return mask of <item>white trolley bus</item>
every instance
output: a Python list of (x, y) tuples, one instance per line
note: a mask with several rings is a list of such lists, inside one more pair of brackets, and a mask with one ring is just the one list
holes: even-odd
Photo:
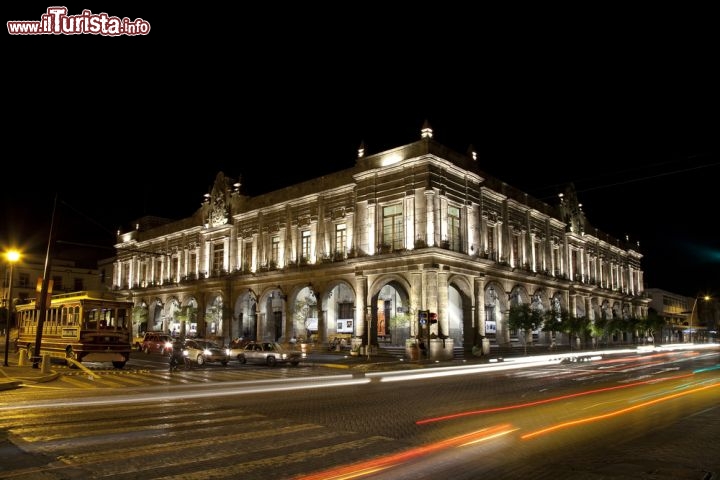
[[(53, 295), (50, 303), (47, 307), (40, 344), (40, 354), (62, 359), (72, 366), (68, 359), (80, 362), (111, 362), (115, 368), (123, 368), (129, 359), (131, 348), (131, 314), (133, 306), (132, 302), (117, 299), (109, 293), (103, 292), (80, 291), (76, 292)], [(18, 329), (17, 347), (20, 353), (32, 358), (34, 354), (40, 313), (34, 300), (27, 304), (16, 305), (16, 314)]]

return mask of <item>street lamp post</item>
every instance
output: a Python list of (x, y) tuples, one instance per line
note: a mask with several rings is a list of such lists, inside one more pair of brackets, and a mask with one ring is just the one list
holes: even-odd
[(5, 255), (9, 264), (9, 281), (7, 295), (7, 314), (5, 338), (4, 365), (6, 368), (8, 365), (9, 340), (10, 334), (10, 329), (13, 307), (12, 291), (13, 279), (13, 268), (14, 264), (20, 257), (19, 252), (12, 250), (5, 253)]
[(698, 299), (701, 298), (706, 301), (707, 301), (711, 298), (707, 295), (706, 295), (702, 297), (695, 297), (693, 307), (691, 311), (689, 326), (689, 337), (690, 343), (693, 343), (693, 317), (695, 313), (697, 305)]

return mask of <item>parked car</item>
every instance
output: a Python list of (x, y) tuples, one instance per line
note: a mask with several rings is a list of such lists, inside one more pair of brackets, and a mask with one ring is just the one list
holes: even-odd
[(284, 346), (277, 342), (250, 342), (235, 353), (235, 357), (240, 364), (251, 363), (265, 364), (272, 367), (279, 363), (288, 363), (296, 367), (305, 356), (302, 352)]
[(147, 354), (151, 353), (172, 354), (172, 344), (173, 340), (171, 336), (165, 333), (151, 332), (146, 332), (140, 345), (140, 350)]
[(229, 349), (222, 347), (216, 343), (208, 340), (196, 339), (189, 339), (185, 341), (183, 353), (186, 358), (198, 365), (202, 365), (207, 362), (215, 363), (219, 362), (225, 367), (230, 359)]

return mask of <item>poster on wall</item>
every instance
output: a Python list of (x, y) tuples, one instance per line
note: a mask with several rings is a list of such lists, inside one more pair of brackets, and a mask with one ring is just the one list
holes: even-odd
[(309, 317), (306, 320), (306, 329), (311, 332), (317, 332), (318, 328), (318, 319)]
[(486, 321), (485, 326), (486, 334), (496, 334), (496, 322), (492, 321)]
[(337, 333), (352, 333), (353, 331), (353, 320), (351, 319), (345, 319), (341, 320), (337, 320)]

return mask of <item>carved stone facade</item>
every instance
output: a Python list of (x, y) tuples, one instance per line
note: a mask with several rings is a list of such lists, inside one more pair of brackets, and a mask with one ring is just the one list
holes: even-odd
[[(468, 352), (483, 339), (505, 346), (517, 337), (507, 326), (510, 306), (526, 303), (537, 309), (590, 318), (645, 318), (649, 300), (644, 294), (640, 251), (602, 233), (588, 224), (571, 187), (563, 193), (558, 205), (548, 205), (481, 172), (474, 152), (462, 155), (436, 142), (427, 124), (419, 141), (367, 157), (361, 148), (355, 167), (252, 198), (241, 193), (241, 185), (220, 173), (200, 209), (184, 220), (141, 228), (118, 235), (113, 280), (117, 292), (135, 302), (147, 329), (181, 329), (184, 333), (224, 339), (246, 336), (284, 341), (294, 336), (321, 342), (345, 335), (369, 344), (388, 343), (403, 346), (407, 340), (430, 337), (447, 338)], [(421, 311), (436, 313), (437, 323), (418, 321)], [(539, 343), (555, 341), (542, 331)]]

